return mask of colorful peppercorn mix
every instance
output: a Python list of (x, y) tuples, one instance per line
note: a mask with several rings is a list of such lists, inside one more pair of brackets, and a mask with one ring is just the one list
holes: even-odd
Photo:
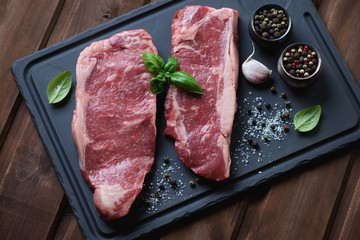
[(317, 55), (315, 51), (308, 46), (306, 45), (300, 45), (296, 48), (293, 48), (288, 50), (283, 57), (282, 61), (286, 71), (291, 75), (295, 77), (302, 78), (308, 77), (310, 76), (316, 71), (318, 62)]

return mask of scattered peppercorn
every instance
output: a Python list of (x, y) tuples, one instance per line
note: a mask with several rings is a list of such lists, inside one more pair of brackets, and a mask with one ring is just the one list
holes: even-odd
[(169, 159), (168, 156), (164, 156), (163, 160), (165, 164), (166, 162), (166, 164), (169, 163)]
[(271, 124), (273, 125), (270, 125), (270, 127), (273, 131), (275, 129), (275, 125)]
[(286, 101), (284, 102), (286, 107), (290, 107), (291, 105), (290, 101)]
[(286, 99), (287, 97), (285, 93), (283, 92), (282, 91), (281, 96), (282, 98)]
[(164, 175), (162, 175), (166, 178), (169, 178), (170, 176), (170, 174), (168, 173), (164, 173)]
[(254, 127), (256, 124), (256, 120), (254, 118), (251, 122)]
[(154, 195), (155, 195), (156, 198), (161, 198), (160, 192), (159, 191), (155, 191)]
[(271, 106), (268, 102), (266, 105), (267, 110), (270, 110), (271, 108)]
[(192, 179), (191, 181), (190, 179), (189, 184), (191, 187), (195, 187), (195, 183)]
[(276, 94), (276, 88), (275, 87), (271, 87), (270, 89), (271, 93)]
[(196, 182), (198, 182), (202, 179), (201, 178), (197, 176), (195, 179)]
[(259, 105), (256, 107), (258, 111), (261, 111), (262, 110), (262, 106), (260, 105)]
[(247, 140), (250, 145), (253, 143), (253, 140), (250, 138)]
[(160, 190), (165, 190), (165, 188), (164, 184), (160, 183), (162, 184), (158, 184), (160, 185), (158, 186)]
[(170, 179), (170, 181), (169, 182), (172, 187), (176, 187), (177, 185), (177, 181), (174, 179)]
[(265, 121), (261, 121), (260, 124), (262, 127), (265, 127), (266, 123)]
[(268, 135), (264, 135), (263, 137), (265, 141), (268, 141), (269, 140), (269, 136)]
[(258, 147), (258, 142), (257, 141), (253, 141), (251, 145), (252, 145), (253, 148), (257, 149)]
[(251, 109), (247, 109), (247, 112), (250, 116), (252, 112), (252, 110)]
[(284, 128), (284, 132), (290, 131), (289, 130), (289, 129), (288, 125), (285, 125)]
[(288, 118), (290, 115), (290, 114), (287, 110), (284, 114), (284, 116)]

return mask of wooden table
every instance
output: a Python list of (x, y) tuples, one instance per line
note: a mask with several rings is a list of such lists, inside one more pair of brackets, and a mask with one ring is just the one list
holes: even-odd
[[(37, 0), (2, 0), (0, 4), (0, 74), (1, 78), (0, 99), (0, 239), (83, 239), (82, 234), (47, 155), (10, 71), (12, 61), (58, 42), (152, 1), (146, 0), (55, 0), (51, 1)], [(315, 166), (301, 169), (253, 191), (221, 208), (212, 211), (169, 229), (157, 233), (151, 238), (164, 240), (203, 239), (360, 239), (360, 152), (358, 143), (349, 148), (325, 159)], [(360, 87), (360, 0), (313, 0), (314, 4), (357, 83)]]

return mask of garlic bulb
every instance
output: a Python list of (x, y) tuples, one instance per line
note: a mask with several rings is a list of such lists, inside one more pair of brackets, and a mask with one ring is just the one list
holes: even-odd
[(270, 76), (271, 76), (272, 70), (268, 69), (265, 65), (258, 61), (251, 58), (255, 52), (255, 48), (254, 43), (252, 43), (253, 49), (253, 51), (250, 56), (246, 59), (242, 65), (242, 72), (244, 76), (250, 83), (257, 84), (263, 83), (269, 80)]

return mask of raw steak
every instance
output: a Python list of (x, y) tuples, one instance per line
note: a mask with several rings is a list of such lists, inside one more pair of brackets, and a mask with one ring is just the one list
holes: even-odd
[(144, 30), (123, 31), (105, 40), (93, 43), (82, 51), (77, 61), (76, 72), (77, 85), (76, 90), (76, 109), (74, 113), (72, 124), (72, 133), (78, 149), (81, 172), (84, 178), (94, 190), (94, 200), (96, 208), (104, 220), (112, 220), (122, 217), (128, 213), (132, 204), (142, 188), (145, 176), (149, 172), (154, 160), (156, 128), (155, 126), (156, 98), (150, 91), (149, 83), (152, 76), (146, 69), (143, 63), (142, 52), (151, 52), (157, 54), (157, 50), (153, 44), (151, 36)]
[(165, 133), (175, 139), (175, 148), (181, 160), (197, 174), (213, 180), (220, 181), (229, 177), (231, 159), (229, 147), (234, 115), (236, 111), (236, 94), (239, 66), (239, 60), (237, 44), (237, 34), (238, 12), (232, 9), (224, 8), (218, 10), (210, 7), (198, 6), (186, 6), (185, 8), (176, 12), (172, 24), (172, 56), (177, 57), (179, 62), (180, 70), (191, 74), (203, 88), (204, 94), (200, 95), (189, 93), (171, 85), (166, 98), (165, 107), (165, 117), (167, 121), (167, 127)]

